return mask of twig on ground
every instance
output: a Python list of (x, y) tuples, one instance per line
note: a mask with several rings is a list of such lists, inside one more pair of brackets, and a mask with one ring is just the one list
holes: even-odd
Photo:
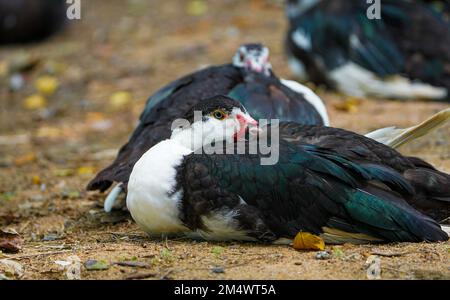
[(396, 257), (411, 253), (410, 251), (400, 252), (387, 252), (375, 250), (375, 251), (370, 252), (372, 253), (370, 254), (375, 255), (387, 257)]
[(154, 277), (158, 274), (152, 273), (138, 273), (136, 274), (130, 275), (125, 277), (124, 279), (127, 280), (133, 280), (144, 279), (152, 277)]
[(169, 250), (171, 250), (168, 244), (168, 238), (166, 235), (165, 239), (164, 243), (165, 241), (165, 247)]
[(173, 271), (173, 269), (170, 269), (170, 270), (165, 273), (165, 274), (160, 277), (161, 280), (171, 279), (168, 277)]
[(143, 262), (127, 261), (122, 261), (118, 262), (116, 262), (112, 263), (121, 266), (131, 267), (140, 268), (148, 268), (152, 267), (148, 264)]

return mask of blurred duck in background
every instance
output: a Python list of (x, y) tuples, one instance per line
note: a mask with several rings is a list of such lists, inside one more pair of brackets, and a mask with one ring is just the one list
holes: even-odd
[(36, 42), (44, 39), (59, 31), (66, 23), (66, 11), (67, 9), (65, 0), (0, 0), (0, 45), (9, 44)]
[(286, 48), (291, 69), (302, 80), (309, 80), (317, 84), (324, 84), (352, 96), (371, 96), (400, 99), (420, 99), (447, 100), (450, 87), (450, 28), (448, 20), (449, 1), (427, 1), (383, 0), (379, 6), (379, 18), (368, 18), (368, 9), (372, 6), (364, 1), (332, 0), (288, 0), (286, 10), (290, 25), (286, 40)]

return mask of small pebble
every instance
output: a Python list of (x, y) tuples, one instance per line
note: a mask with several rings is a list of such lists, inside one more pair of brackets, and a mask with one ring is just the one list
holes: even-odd
[(316, 253), (315, 258), (319, 260), (326, 260), (331, 258), (331, 254), (329, 252), (325, 251), (320, 251)]
[(16, 91), (22, 89), (25, 83), (25, 81), (22, 75), (20, 74), (15, 74), (11, 76), (10, 81), (10, 86), (11, 90)]
[(54, 241), (58, 239), (60, 237), (56, 234), (53, 233), (45, 235), (42, 239), (42, 241)]
[(90, 259), (85, 262), (85, 266), (87, 270), (105, 270), (109, 269), (109, 265), (104, 261), (99, 261)]
[(214, 273), (218, 273), (217, 274), (221, 273), (225, 273), (225, 271), (223, 267), (213, 267), (211, 271)]

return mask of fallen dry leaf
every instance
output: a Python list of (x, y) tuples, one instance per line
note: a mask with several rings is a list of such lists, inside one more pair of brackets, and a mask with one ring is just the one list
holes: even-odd
[(26, 109), (31, 110), (35, 110), (45, 108), (47, 105), (47, 100), (43, 96), (36, 94), (35, 94), (26, 98), (23, 103), (23, 107)]
[(186, 7), (186, 13), (190, 15), (196, 16), (200, 16), (206, 13), (207, 11), (207, 5), (205, 1), (199, 0), (192, 0), (191, 2), (190, 0)]
[(357, 113), (359, 109), (359, 107), (362, 103), (362, 100), (358, 98), (352, 97), (348, 97), (348, 98), (341, 102), (334, 104), (334, 107), (338, 110), (350, 113)]
[(14, 230), (10, 229), (3, 229), (1, 230), (0, 231), (0, 249), (7, 252), (17, 253), (18, 252), (22, 249), (23, 240), (19, 234)]
[(132, 97), (130, 93), (124, 91), (120, 91), (113, 94), (112, 94), (109, 100), (110, 107), (114, 110), (119, 110), (129, 106), (132, 101)]
[(88, 112), (86, 115), (86, 121), (87, 123), (91, 123), (105, 120), (106, 119), (104, 114), (99, 112)]
[(49, 96), (55, 93), (59, 85), (59, 83), (58, 79), (52, 76), (42, 76), (36, 80), (35, 85), (36, 88), (41, 94)]
[(42, 182), (40, 176), (36, 175), (33, 175), (32, 178), (32, 183), (35, 185), (40, 185)]
[(87, 166), (82, 166), (77, 169), (77, 173), (80, 175), (92, 175), (95, 171), (93, 167)]
[(293, 243), (293, 247), (298, 250), (319, 250), (321, 251), (325, 249), (325, 244), (322, 238), (320, 238), (320, 237), (307, 232), (299, 232), (296, 236)]
[(36, 158), (36, 154), (32, 153), (29, 153), (18, 157), (14, 159), (14, 164), (17, 166), (23, 166), (23, 165), (31, 163), (36, 161), (37, 157)]

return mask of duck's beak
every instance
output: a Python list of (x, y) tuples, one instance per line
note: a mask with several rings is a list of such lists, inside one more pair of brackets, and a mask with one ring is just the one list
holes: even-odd
[(235, 138), (239, 139), (243, 137), (245, 134), (247, 127), (249, 127), (249, 132), (255, 130), (251, 128), (258, 128), (258, 122), (248, 114), (240, 113), (236, 115), (236, 118), (239, 123), (240, 127), (239, 132), (235, 133)]
[(245, 64), (246, 68), (255, 72), (259, 73), (263, 72), (263, 65), (255, 61), (255, 59), (250, 58), (245, 61)]
[(238, 114), (237, 117), (237, 119), (241, 125), (241, 126), (244, 125), (243, 127), (247, 126), (245, 125), (250, 125), (257, 126), (258, 124), (258, 122), (248, 114)]

